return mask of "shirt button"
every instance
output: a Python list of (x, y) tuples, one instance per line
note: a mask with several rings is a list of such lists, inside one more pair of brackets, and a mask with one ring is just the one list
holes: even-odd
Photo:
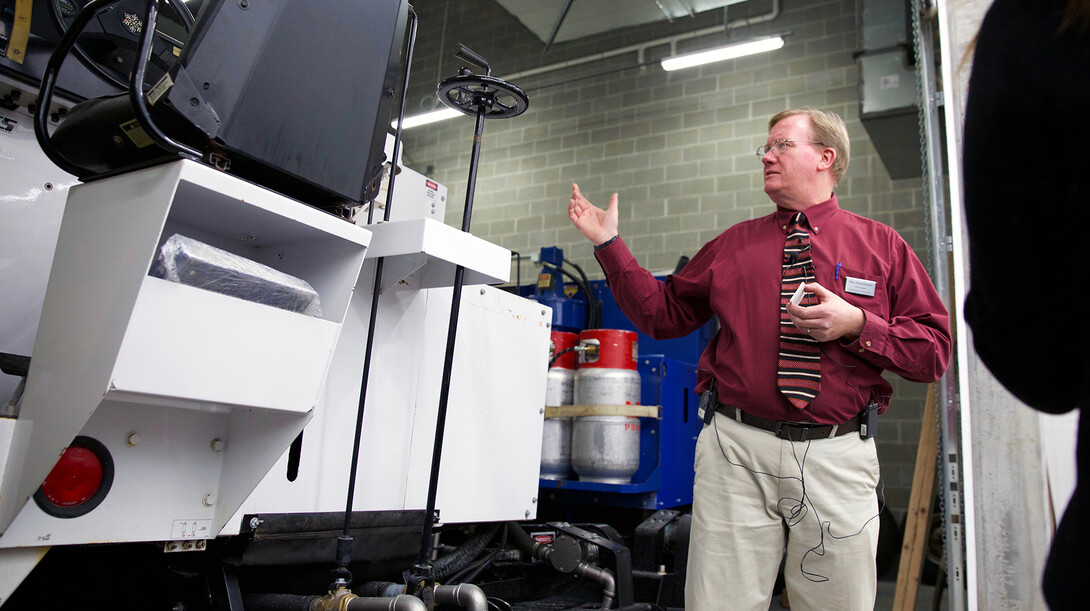
[(865, 344), (865, 346), (870, 347), (871, 345), (871, 341), (866, 341)]
[(786, 231), (787, 227), (787, 225), (783, 225), (782, 228), (782, 229)]
[(859, 353), (863, 353), (865, 350), (862, 348), (860, 348), (859, 351)]

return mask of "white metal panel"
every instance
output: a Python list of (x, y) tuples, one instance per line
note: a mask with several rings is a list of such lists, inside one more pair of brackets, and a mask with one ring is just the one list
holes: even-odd
[[(444, 523), (529, 519), (536, 516), (550, 331), (551, 309), (491, 287), (465, 287), (459, 320), (436, 506)], [(413, 509), (426, 507), (427, 478), (430, 469), (451, 295), (451, 289), (438, 289), (429, 298), (426, 336), (429, 344), (424, 353), (438, 358), (429, 358), (429, 371), (420, 399), (409, 467), (417, 485), (409, 488), (406, 506)]]
[[(285, 453), (227, 526), (224, 534), (237, 532), (242, 514), (343, 511), (345, 506), (371, 301), (371, 291), (363, 288), (373, 286), (374, 262), (369, 262), (358, 283), (360, 288), (352, 301), (315, 416), (305, 427), (297, 479), (287, 480), (287, 457)], [(422, 362), (418, 357), (423, 347), (424, 321), (428, 296), (427, 290), (386, 291), (380, 298), (370, 388), (366, 409), (354, 509), (361, 510), (403, 509), (408, 476), (407, 462)]]
[(367, 226), (374, 233), (367, 258), (384, 257), (383, 288), (389, 288), (410, 275), (417, 275), (421, 289), (452, 285), (455, 267), (459, 265), (465, 267), (465, 284), (486, 284), (507, 282), (510, 277), (510, 251), (432, 219), (422, 218), (383, 223)]
[[(551, 309), (485, 285), (464, 287), (452, 382), (438, 501), (443, 521), (482, 521), (522, 519), (537, 512), (533, 499), (537, 492)], [(356, 511), (422, 509), (425, 505), (450, 303), (451, 288), (422, 290), (410, 282), (381, 295), (353, 507)], [(319, 409), (305, 430), (298, 476), (294, 483), (286, 480), (286, 456), (282, 457), (222, 533), (236, 533), (243, 514), (298, 512), (336, 512), (344, 510), (371, 295), (358, 294), (347, 317)], [(366, 272), (358, 285), (367, 287), (371, 282)]]
[(111, 380), (110, 393), (125, 393), (152, 403), (161, 397), (307, 412), (315, 406), (341, 325), (336, 323), (267, 306), (260, 306), (235, 298), (153, 277), (147, 276), (136, 302)]
[[(113, 457), (115, 472), (113, 487), (100, 506), (85, 516), (66, 519), (55, 518), (41, 511), (33, 501), (27, 503), (0, 542), (5, 547), (86, 542), (170, 540), (173, 520), (207, 521), (210, 527), (214, 516), (213, 509), (202, 504), (204, 494), (218, 492), (222, 455), (211, 449), (211, 440), (228, 438), (225, 413), (178, 409), (147, 409), (144, 405), (106, 401), (98, 408), (81, 432), (102, 442)], [(139, 435), (139, 442), (132, 447), (125, 442), (130, 432)]]
[(5, 603), (24, 578), (38, 563), (50, 548), (48, 546), (42, 547), (0, 549), (0, 605)]
[(105, 180), (72, 188), (72, 198), (80, 197), (80, 205), (66, 206), (33, 354), (33, 360), (21, 406), (11, 455), (0, 486), (0, 530), (6, 528), (49, 471), (63, 450), (88, 420), (108, 389), (108, 380), (131, 309), (149, 265), (175, 188), (177, 167), (170, 173), (144, 171), (128, 176), (126, 180), (106, 185)]
[[(0, 351), (24, 355), (32, 353), (65, 201), (69, 188), (79, 182), (52, 164), (41, 151), (34, 136), (31, 116), (21, 107), (17, 110), (0, 109), (0, 174), (2, 181), (0, 188), (0, 293), (4, 298), (4, 312), (0, 319)], [(0, 373), (0, 405), (8, 401), (18, 384), (18, 378)]]
[(102, 441), (112, 456), (115, 473), (113, 487), (98, 508), (82, 517), (63, 519), (52, 517), (30, 502), (21, 511), (2, 540), (3, 547), (122, 541), (159, 541), (190, 538), (213, 538), (260, 479), (267, 474), (269, 466), (309, 419), (309, 415), (284, 412), (256, 416), (238, 409), (149, 409), (147, 405), (107, 401), (100, 406), (80, 433)]
[[(0, 538), (0, 547), (23, 545), (55, 531), (63, 543), (169, 539), (175, 520), (208, 519), (206, 536), (214, 536), (310, 418), (362, 265), (369, 232), (281, 196), (191, 162), (177, 162), (79, 186), (65, 212), (29, 377), (4, 474), (2, 526), (7, 526), (74, 436), (83, 428), (111, 448), (130, 456), (118, 442), (134, 423), (151, 431), (167, 425), (182, 431), (214, 422), (225, 448), (203, 465), (207, 447), (178, 445), (168, 435), (149, 457), (122, 473), (104, 504), (86, 516), (55, 525), (34, 504), (26, 504), (17, 523)], [(289, 263), (293, 272), (314, 285), (328, 307), (323, 321), (231, 298), (202, 294), (147, 278), (148, 269), (164, 232), (181, 227), (194, 229), (243, 256)], [(155, 494), (127, 494), (146, 479), (170, 487)], [(172, 328), (167, 316), (184, 318)], [(203, 356), (201, 349), (218, 351), (215, 357)], [(175, 354), (176, 345), (186, 346), (187, 353)]]

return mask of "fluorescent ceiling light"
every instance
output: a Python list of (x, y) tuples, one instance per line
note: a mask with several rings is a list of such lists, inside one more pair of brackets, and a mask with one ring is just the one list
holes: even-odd
[[(403, 129), (408, 129), (414, 127), (444, 120), (464, 115), (462, 113), (453, 109), (445, 107), (439, 110), (410, 117), (405, 118)], [(397, 120), (390, 123), (393, 128), (397, 129)]]
[(709, 63), (727, 60), (758, 53), (771, 51), (781, 48), (784, 44), (783, 37), (776, 37), (761, 39), (748, 42), (725, 46), (706, 51), (668, 58), (661, 61), (662, 68), (667, 71), (677, 70)]

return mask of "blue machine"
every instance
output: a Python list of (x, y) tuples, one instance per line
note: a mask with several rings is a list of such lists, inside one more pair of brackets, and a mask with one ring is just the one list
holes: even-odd
[(693, 466), (696, 440), (703, 423), (697, 416), (698, 398), (693, 389), (696, 383), (696, 366), (657, 354), (639, 356), (638, 368), (641, 378), (641, 404), (661, 406), (660, 418), (641, 418), (640, 465), (629, 484), (619, 484), (541, 479), (539, 487), (562, 490), (566, 501), (659, 510), (687, 505), (692, 502)]
[[(553, 309), (553, 328), (558, 331), (578, 332), (586, 327), (587, 304), (585, 298), (575, 299), (565, 292), (565, 282), (562, 270), (564, 262), (562, 249), (555, 247), (543, 247), (540, 252), (540, 259), (544, 268), (539, 276), (532, 294), (536, 301)], [(528, 295), (520, 290), (520, 294)]]

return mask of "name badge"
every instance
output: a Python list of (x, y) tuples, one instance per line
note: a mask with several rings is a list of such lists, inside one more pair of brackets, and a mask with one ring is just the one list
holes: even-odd
[(851, 293), (863, 296), (874, 297), (876, 288), (876, 282), (871, 280), (867, 280), (851, 277), (846, 277), (845, 284), (845, 291)]

